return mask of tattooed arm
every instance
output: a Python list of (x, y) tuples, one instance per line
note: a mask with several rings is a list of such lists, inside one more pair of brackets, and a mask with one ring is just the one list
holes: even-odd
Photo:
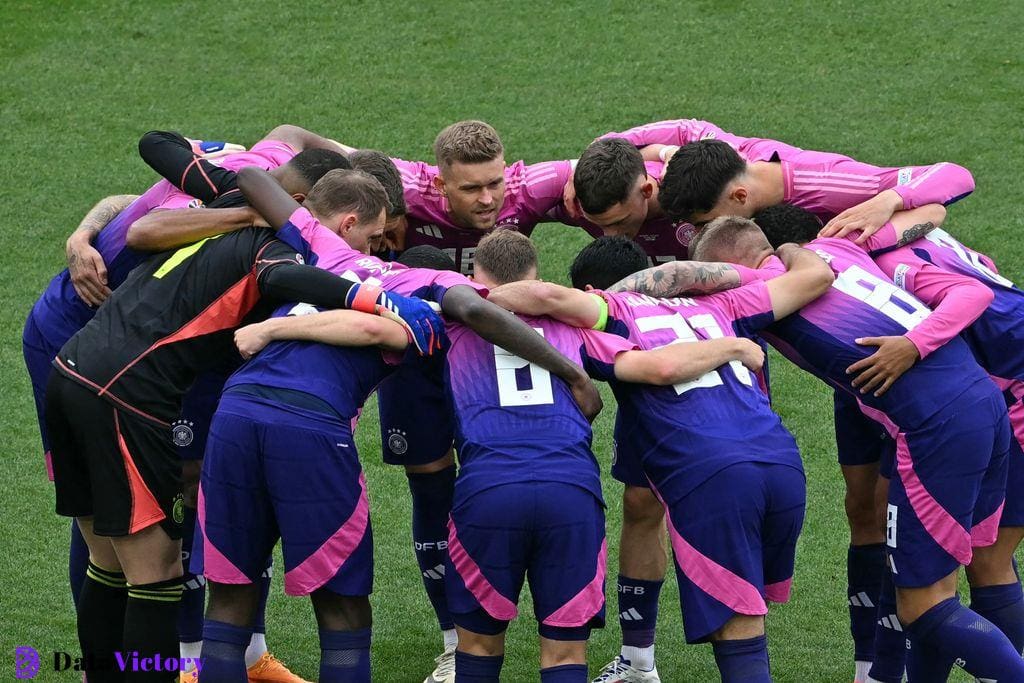
[[(946, 210), (944, 206), (937, 204), (930, 204), (911, 210), (897, 212), (883, 228), (866, 240), (864, 246), (869, 253), (876, 255), (911, 243), (924, 236), (933, 229), (942, 225), (946, 216)], [(849, 237), (854, 238), (856, 234)]]
[(686, 293), (705, 294), (735, 288), (756, 278), (745, 275), (751, 271), (743, 267), (724, 263), (712, 263), (689, 261), (674, 261), (641, 271), (627, 277), (608, 288), (610, 292), (632, 291), (659, 298), (679, 296)]
[(108, 223), (139, 196), (126, 194), (107, 197), (95, 205), (82, 220), (77, 228), (68, 238), (66, 244), (66, 256), (72, 283), (79, 297), (89, 306), (98, 306), (108, 297), (111, 291), (107, 285), (106, 267), (100, 254), (92, 245), (92, 241)]

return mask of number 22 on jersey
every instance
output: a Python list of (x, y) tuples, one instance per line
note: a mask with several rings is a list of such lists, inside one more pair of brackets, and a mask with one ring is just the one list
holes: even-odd
[[(503, 407), (542, 405), (554, 404), (552, 381), (549, 371), (512, 354), (501, 347), (494, 346), (494, 353), (499, 403)], [(537, 333), (544, 337), (543, 328), (534, 328)]]

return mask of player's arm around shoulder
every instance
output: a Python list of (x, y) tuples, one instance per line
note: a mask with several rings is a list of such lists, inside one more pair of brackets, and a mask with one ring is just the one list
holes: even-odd
[(674, 261), (643, 270), (626, 277), (607, 289), (611, 292), (635, 292), (658, 298), (676, 297), (686, 294), (708, 294), (734, 288), (758, 279), (751, 269), (732, 264), (692, 261)]
[(134, 201), (138, 199), (138, 195), (125, 194), (106, 197), (99, 202), (89, 211), (66, 241), (66, 257), (72, 284), (80, 298), (89, 306), (99, 306), (112, 292), (107, 285), (107, 275), (106, 266), (100, 253), (94, 248), (92, 243), (104, 227)]
[(236, 207), (234, 208), (200, 208), (153, 211), (135, 221), (126, 233), (126, 245), (135, 250), (156, 252), (179, 247), (213, 236), (249, 227), (267, 226), (260, 214), (250, 207)]
[(234, 336), (236, 346), (244, 359), (248, 359), (259, 352), (273, 341), (292, 340), (316, 342), (341, 346), (375, 346), (396, 351), (404, 350), (408, 346), (409, 340), (407, 333), (401, 325), (386, 318), (352, 310), (332, 310), (321, 312), (272, 318), (239, 328)]
[(829, 265), (813, 252), (793, 244), (783, 244), (777, 249), (776, 254), (787, 268), (786, 273), (770, 280), (766, 284), (775, 318), (780, 319), (793, 313), (816, 299), (825, 293), (835, 280), (835, 275)]
[(607, 307), (600, 295), (537, 280), (524, 280), (499, 286), (489, 293), (488, 300), (509, 311), (529, 315), (545, 315), (575, 327), (584, 328), (593, 328), (599, 324), (602, 313)]
[(733, 361), (738, 361), (755, 373), (760, 370), (764, 362), (764, 352), (758, 344), (746, 338), (723, 337), (694, 343), (674, 344), (647, 351), (628, 351), (617, 355), (614, 368), (616, 379), (628, 382), (665, 386), (694, 380), (719, 367)]
[(356, 149), (320, 135), (296, 125), (282, 124), (272, 129), (264, 136), (263, 140), (273, 140), (285, 143), (298, 152), (310, 149), (326, 149), (346, 154), (357, 150)]

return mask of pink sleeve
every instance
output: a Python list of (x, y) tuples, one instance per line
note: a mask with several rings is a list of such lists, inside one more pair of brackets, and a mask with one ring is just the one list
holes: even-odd
[(750, 284), (737, 288), (700, 297), (700, 300), (705, 300), (725, 310), (734, 321), (738, 321), (768, 315), (769, 319), (765, 320), (762, 326), (769, 324), (774, 321), (773, 307), (767, 287), (764, 281), (758, 280)]
[(972, 278), (951, 273), (922, 260), (914, 263), (908, 258), (903, 258), (892, 268), (893, 280), (897, 285), (916, 296), (934, 310), (931, 314), (905, 335), (916, 347), (922, 359), (957, 335), (976, 320), (983, 313), (994, 298), (992, 290)]
[(296, 156), (297, 152), (291, 146), (284, 142), (270, 139), (263, 139), (254, 144), (248, 152), (264, 157), (274, 165), (270, 168), (275, 168), (283, 165), (287, 163)]
[[(899, 237), (894, 226), (891, 222), (886, 222), (876, 233), (871, 236), (863, 246), (867, 250), (869, 254), (873, 255), (877, 252), (893, 249), (898, 246)], [(847, 236), (852, 242), (860, 236), (860, 231)]]
[(945, 205), (955, 202), (973, 192), (975, 185), (973, 177), (966, 168), (949, 162), (944, 162), (928, 166), (907, 167), (898, 169), (895, 183), (879, 189), (894, 189), (903, 199), (904, 209), (910, 209), (933, 203), (939, 203)]
[(682, 119), (651, 123), (632, 128), (622, 132), (609, 132), (597, 139), (610, 138), (624, 138), (636, 146), (641, 147), (653, 144), (674, 145), (681, 146), (700, 139), (724, 137), (728, 135), (717, 126), (711, 123), (695, 119)]
[(640, 349), (637, 345), (625, 338), (596, 330), (580, 329), (584, 343), (584, 349), (588, 357), (601, 363), (614, 364), (616, 357), (622, 352)]
[(524, 171), (521, 198), (524, 210), (538, 216), (543, 216), (562, 204), (564, 186), (574, 172), (570, 161), (554, 161), (527, 165)]

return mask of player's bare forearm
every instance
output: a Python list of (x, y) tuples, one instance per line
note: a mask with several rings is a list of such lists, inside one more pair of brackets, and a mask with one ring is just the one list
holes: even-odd
[(244, 359), (254, 355), (272, 341), (290, 340), (316, 342), (340, 346), (377, 346), (397, 351), (404, 350), (408, 345), (408, 337), (403, 327), (397, 323), (378, 316), (351, 310), (333, 310), (309, 314), (274, 318), (241, 328), (235, 332), (235, 343)]
[(354, 149), (301, 127), (289, 124), (283, 124), (269, 131), (264, 139), (276, 140), (287, 144), (297, 151), (303, 151), (309, 149), (327, 149), (341, 153), (347, 153), (355, 150)]
[(238, 173), (237, 178), (238, 187), (252, 207), (258, 211), (272, 228), (279, 229), (284, 226), (294, 211), (300, 207), (299, 203), (281, 187), (277, 180), (264, 170), (254, 166), (243, 167)]
[(489, 293), (488, 300), (509, 311), (530, 315), (546, 315), (576, 327), (591, 328), (599, 321), (601, 310), (600, 301), (594, 295), (552, 283), (537, 281), (518, 281), (497, 287)]
[(578, 381), (586, 375), (581, 368), (561, 354), (533, 329), (508, 311), (483, 298), (469, 286), (456, 286), (447, 291), (441, 304), (445, 315), (466, 325), (487, 341), (547, 370), (568, 382)]
[(83, 240), (90, 243), (108, 223), (136, 199), (140, 195), (128, 194), (109, 196), (101, 200), (89, 210), (76, 229), (69, 237), (69, 241), (73, 240)]
[(947, 211), (945, 207), (939, 204), (929, 204), (919, 208), (894, 214), (891, 221), (896, 232), (897, 238), (896, 246), (903, 246), (915, 241), (937, 227), (941, 226), (945, 219)]
[(608, 291), (613, 292), (632, 291), (658, 298), (678, 296), (687, 293), (711, 293), (734, 288), (742, 285), (742, 279), (738, 270), (730, 264), (687, 261), (674, 261), (635, 273), (609, 287)]
[(189, 244), (208, 237), (262, 224), (262, 217), (253, 209), (249, 207), (215, 209), (186, 209), (152, 212), (141, 218), (131, 225), (126, 235), (126, 244), (131, 248), (143, 251), (161, 251)]
[(763, 364), (764, 354), (757, 344), (747, 339), (730, 337), (682, 344), (674, 344), (649, 351), (631, 351), (621, 354), (615, 359), (615, 378), (624, 381), (664, 386), (694, 380), (715, 369), (737, 359), (752, 371), (758, 371)]

